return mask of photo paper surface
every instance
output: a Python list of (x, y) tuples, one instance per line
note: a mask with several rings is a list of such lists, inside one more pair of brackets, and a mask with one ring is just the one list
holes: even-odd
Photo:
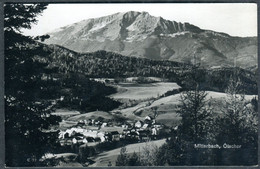
[(257, 79), (258, 73), (257, 4), (251, 3), (109, 3), (104, 4), (86, 3), (31, 3), (4, 3), (4, 37), (5, 91), (4, 95), (5, 107), (5, 166), (10, 167), (98, 167), (131, 166), (254, 166), (258, 164), (258, 92)]

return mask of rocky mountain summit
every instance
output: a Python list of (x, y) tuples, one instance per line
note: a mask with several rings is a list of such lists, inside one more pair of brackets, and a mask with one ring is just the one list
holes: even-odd
[(216, 32), (209, 30), (204, 30), (194, 25), (187, 23), (183, 23), (167, 20), (160, 17), (155, 17), (146, 12), (137, 12), (131, 11), (123, 13), (117, 13), (107, 16), (85, 20), (61, 28), (48, 34), (52, 37), (45, 42), (48, 44), (57, 44), (78, 52), (92, 52), (100, 50), (112, 51), (123, 55), (153, 59), (158, 60), (167, 60), (190, 63), (196, 64), (200, 64), (209, 68), (220, 67), (227, 67), (236, 66), (251, 70), (257, 67), (257, 37), (233, 37), (227, 34)]

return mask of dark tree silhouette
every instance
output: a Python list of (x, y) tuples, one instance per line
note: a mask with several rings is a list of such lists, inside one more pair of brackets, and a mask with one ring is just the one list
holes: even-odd
[[(255, 97), (251, 102), (246, 100), (242, 86), (243, 86), (242, 81), (238, 77), (239, 71), (235, 71), (233, 76), (231, 76), (229, 84), (226, 91), (228, 93), (228, 97), (224, 102), (222, 113), (222, 115), (218, 117), (217, 122), (218, 130), (216, 138), (218, 143), (223, 145), (224, 144), (235, 145), (242, 146), (239, 148), (233, 148), (221, 149), (220, 151), (216, 151), (216, 155), (217, 154), (215, 163), (223, 165), (257, 165), (257, 149), (258, 145), (257, 130), (258, 121), (257, 114), (257, 107), (254, 103), (258, 101)], [(228, 158), (220, 158), (224, 156)]]
[(120, 154), (117, 158), (116, 162), (116, 166), (127, 166), (128, 165), (129, 157), (127, 154), (127, 152), (126, 147), (122, 147), (120, 151)]
[(4, 18), (5, 64), (5, 126), (6, 160), (6, 165), (10, 167), (37, 166), (45, 165), (39, 161), (39, 160), (44, 153), (52, 150), (53, 147), (57, 145), (56, 143), (57, 133), (53, 132), (43, 132), (43, 130), (47, 130), (51, 125), (56, 124), (60, 121), (60, 117), (52, 116), (50, 114), (52, 107), (50, 99), (54, 99), (54, 94), (46, 96), (46, 91), (48, 91), (48, 83), (41, 80), (43, 73), (49, 73), (53, 71), (47, 68), (45, 63), (40, 62), (35, 58), (40, 57), (46, 57), (49, 53), (44, 52), (41, 46), (37, 45), (37, 42), (33, 41), (31, 37), (24, 36), (19, 32), (23, 28), (31, 28), (32, 24), (37, 22), (36, 16), (40, 14), (47, 6), (47, 4), (30, 4), (6, 3), (4, 6)]
[(128, 162), (128, 166), (140, 166), (141, 165), (139, 159), (139, 155), (138, 157), (137, 153), (134, 152), (131, 157), (130, 157)]
[(207, 144), (212, 142), (212, 137), (209, 137), (212, 124), (212, 117), (210, 105), (206, 99), (207, 93), (202, 89), (201, 84), (203, 81), (200, 76), (198, 69), (195, 65), (194, 67), (190, 68), (188, 73), (186, 77), (186, 81), (185, 90), (181, 94), (181, 103), (177, 111), (181, 117), (181, 123), (177, 130), (173, 132), (170, 140), (165, 145), (160, 148), (159, 153), (161, 157), (161, 164), (178, 165), (204, 165), (211, 162), (209, 161), (208, 156), (209, 152), (207, 150), (194, 148), (194, 144), (199, 144), (203, 143)]

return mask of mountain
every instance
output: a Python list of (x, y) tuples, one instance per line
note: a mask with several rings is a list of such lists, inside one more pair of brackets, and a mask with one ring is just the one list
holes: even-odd
[(124, 13), (116, 13), (112, 15), (96, 18), (86, 20), (66, 26), (49, 33), (50, 37), (46, 42), (48, 44), (57, 44), (78, 52), (92, 52), (100, 50), (112, 51), (127, 56), (131, 56), (140, 57), (158, 60), (166, 60), (190, 63), (199, 63), (203, 66), (210, 67), (214, 67), (218, 66), (223, 67), (238, 66), (249, 70), (256, 69), (257, 65), (257, 37), (233, 37), (226, 34), (203, 29), (188, 23), (183, 23), (167, 20), (160, 17), (155, 17), (146, 12), (137, 12), (131, 11)]

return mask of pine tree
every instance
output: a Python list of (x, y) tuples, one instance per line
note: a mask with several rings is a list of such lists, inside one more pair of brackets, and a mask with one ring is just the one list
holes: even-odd
[[(237, 145), (241, 145), (241, 148), (235, 149), (223, 149), (222, 151), (218, 151), (216, 162), (217, 164), (226, 165), (253, 165), (257, 164), (257, 127), (258, 123), (257, 116), (257, 109), (252, 102), (245, 99), (244, 91), (242, 87), (243, 85), (241, 81), (238, 77), (240, 71), (235, 71), (233, 75), (230, 77), (230, 81), (226, 91), (228, 95), (226, 100), (225, 100), (221, 116), (218, 117), (217, 122), (219, 131), (216, 138), (218, 143), (224, 145), (222, 144)], [(219, 158), (222, 156), (227, 156), (227, 158)]]
[(159, 148), (155, 145), (153, 144), (149, 145), (147, 144), (142, 148), (142, 152), (140, 154), (140, 164), (143, 166), (157, 166), (158, 164), (158, 159), (157, 161)]
[(167, 163), (170, 165), (204, 165), (210, 163), (211, 159), (207, 159), (209, 158), (211, 152), (207, 150), (194, 148), (194, 144), (206, 144), (211, 143), (213, 139), (210, 135), (213, 118), (212, 117), (210, 104), (206, 99), (207, 94), (204, 90), (202, 86), (203, 79), (201, 77), (199, 72), (199, 68), (195, 65), (188, 70), (185, 78), (186, 84), (184, 90), (181, 94), (180, 105), (177, 111), (181, 117), (181, 123), (176, 132), (172, 135), (171, 140), (166, 143), (166, 145), (162, 146), (159, 151), (159, 154), (161, 154), (163, 163)]
[(30, 4), (6, 3), (4, 6), (4, 18), (5, 64), (5, 121), (6, 165), (11, 167), (36, 166), (44, 165), (39, 160), (44, 153), (52, 150), (56, 143), (57, 133), (47, 133), (42, 131), (49, 128), (52, 124), (58, 124), (59, 118), (55, 116), (51, 116), (52, 107), (50, 99), (55, 98), (55, 93), (46, 96), (48, 89), (48, 82), (42, 81), (41, 78), (44, 73), (50, 73), (53, 71), (47, 68), (45, 63), (39, 61), (38, 58), (43, 58), (49, 55), (43, 50), (43, 46), (37, 44), (31, 37), (23, 36), (20, 29), (24, 28), (29, 29), (33, 23), (37, 22), (36, 16), (40, 14), (47, 6), (47, 4)]
[(210, 113), (206, 106), (206, 98), (207, 94), (203, 91), (199, 91), (198, 87), (194, 90), (188, 91), (184, 91), (182, 95), (181, 96), (181, 104), (180, 108), (178, 112), (182, 118), (182, 122), (180, 128), (180, 132), (189, 140), (194, 140), (195, 143), (204, 139), (205, 135), (207, 135), (207, 124), (209, 123)]
[(128, 166), (140, 166), (141, 165), (139, 159), (139, 155), (138, 157), (137, 153), (134, 152), (130, 158), (129, 159)]
[(187, 82), (186, 89), (182, 92), (180, 101), (181, 103), (177, 112), (179, 113), (182, 118), (180, 127), (179, 128), (179, 132), (187, 141), (191, 141), (198, 142), (205, 140), (205, 138), (208, 133), (209, 126), (208, 125), (212, 121), (210, 104), (209, 103), (206, 99), (207, 94), (205, 90), (203, 89), (201, 84), (203, 79), (201, 79), (199, 71), (199, 67), (194, 66), (188, 71), (191, 72), (187, 75), (186, 80)]
[(116, 166), (128, 166), (129, 160), (129, 155), (128, 157), (126, 147), (122, 147), (120, 151), (120, 154), (117, 158), (116, 162)]

